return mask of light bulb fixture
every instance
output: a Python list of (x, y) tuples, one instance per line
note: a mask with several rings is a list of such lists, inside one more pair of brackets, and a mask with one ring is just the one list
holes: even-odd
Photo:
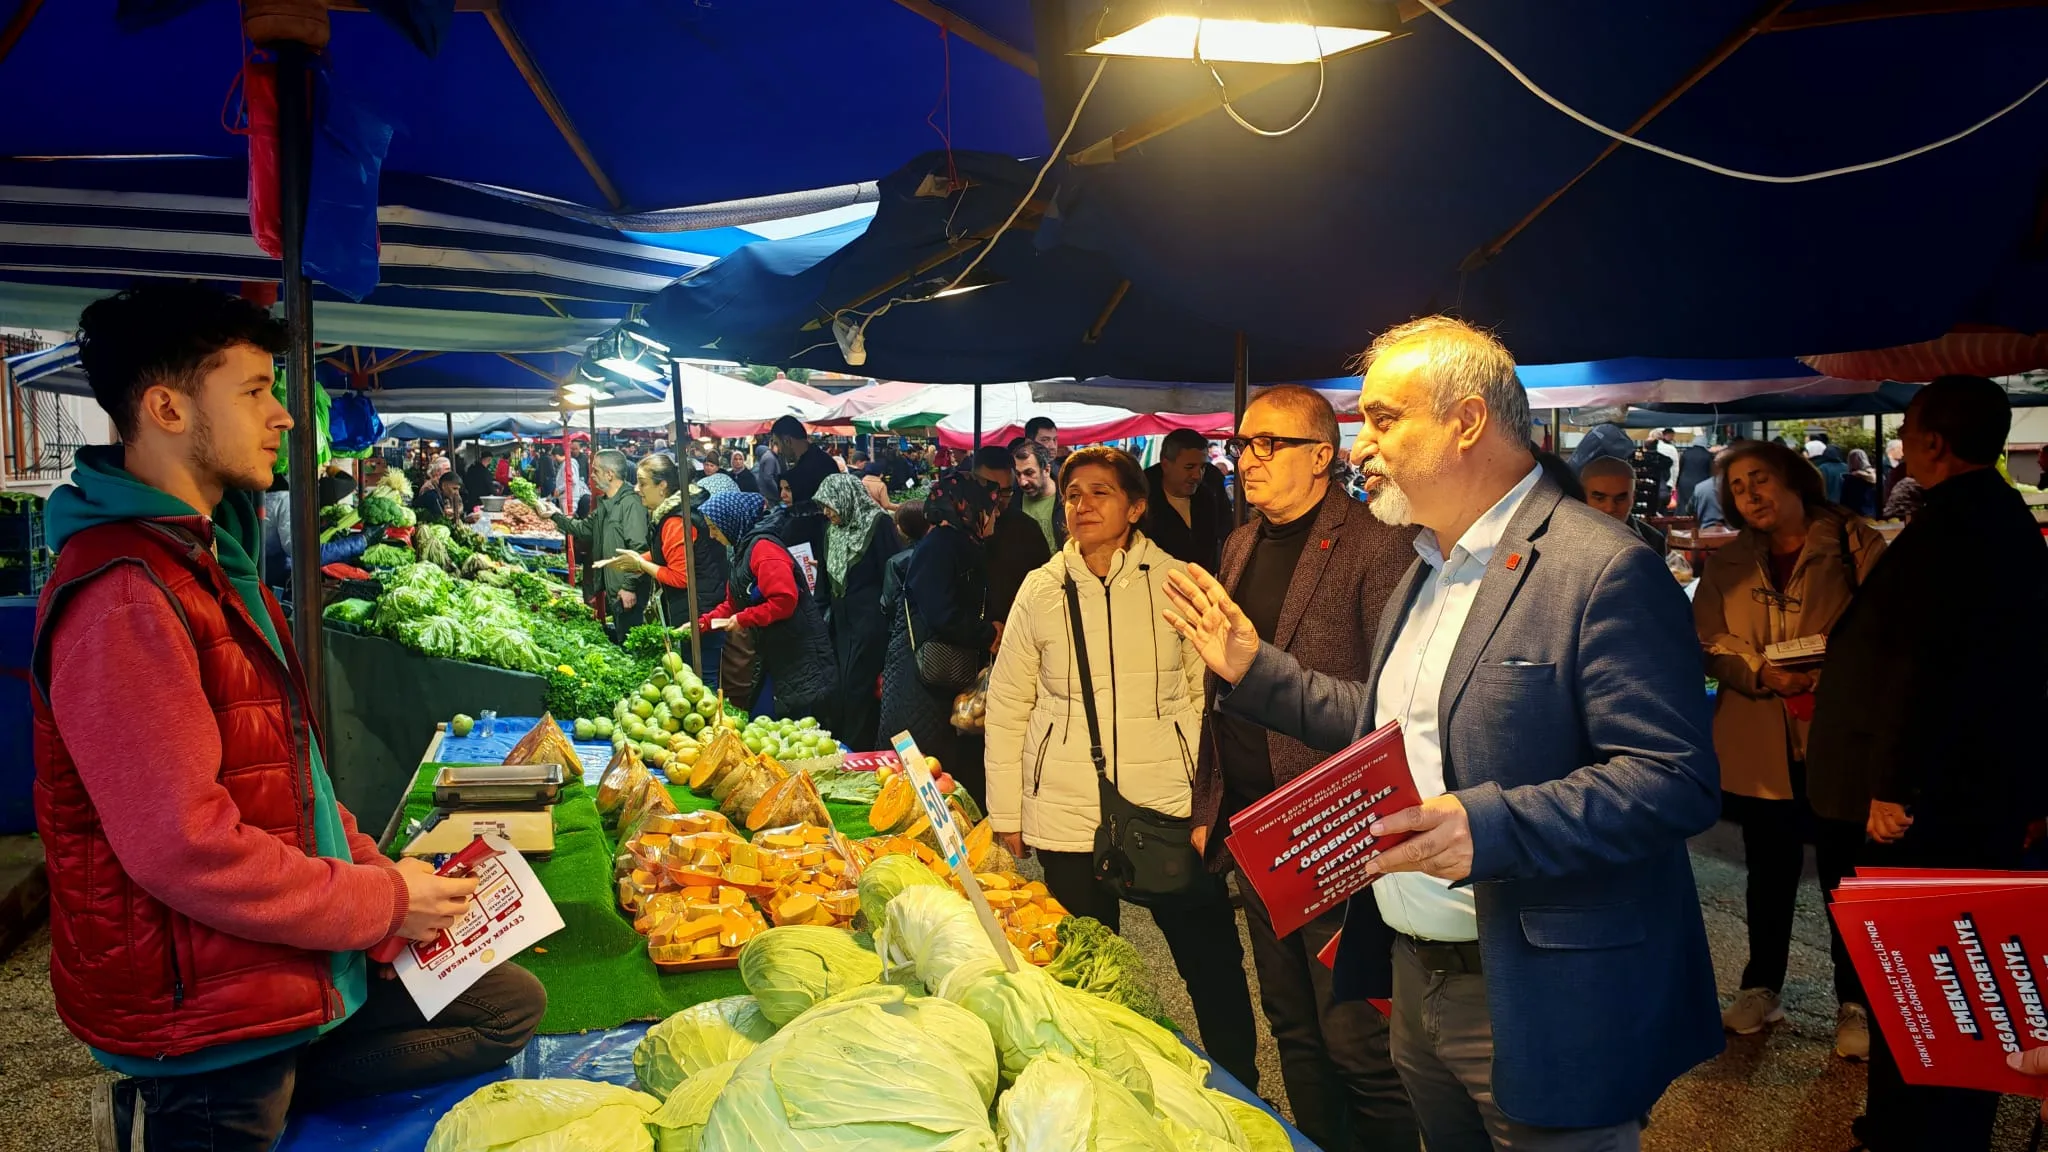
[(949, 278), (940, 278), (938, 282), (941, 286), (929, 299), (937, 300), (955, 297), (1006, 282), (1006, 278), (977, 269), (957, 283), (952, 283)]
[(1325, 60), (1398, 35), (1402, 26), (1396, 5), (1388, 0), (1291, 0), (1153, 0), (1113, 4), (1080, 54), (1225, 63), (1296, 65)]
[(618, 356), (610, 356), (597, 360), (597, 366), (639, 383), (651, 383), (666, 379), (666, 373), (637, 360)]
[(641, 344), (664, 356), (668, 355), (671, 351), (670, 346), (656, 340), (642, 331), (636, 326), (630, 325), (622, 329), (624, 334)]

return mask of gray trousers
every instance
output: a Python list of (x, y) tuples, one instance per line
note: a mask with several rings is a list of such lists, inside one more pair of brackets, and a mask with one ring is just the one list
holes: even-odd
[(1427, 1152), (1640, 1152), (1639, 1123), (1589, 1129), (1536, 1128), (1507, 1119), (1496, 1107), (1491, 1086), (1493, 1045), (1484, 976), (1476, 972), (1434, 972), (1426, 969), (1409, 938), (1397, 936), (1394, 948), (1394, 994), (1390, 1033), (1393, 1059), (1412, 1104)]

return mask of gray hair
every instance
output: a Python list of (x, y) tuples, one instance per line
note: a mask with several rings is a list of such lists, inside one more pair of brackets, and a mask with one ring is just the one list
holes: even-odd
[(613, 475), (622, 479), (630, 479), (634, 474), (625, 454), (617, 449), (607, 449), (597, 452), (593, 459), (593, 466), (606, 469)]
[(1420, 342), (1426, 345), (1428, 382), (1431, 388), (1433, 416), (1445, 419), (1458, 402), (1473, 395), (1481, 398), (1500, 435), (1517, 445), (1527, 441), (1531, 418), (1527, 395), (1517, 375), (1513, 357), (1494, 334), (1452, 317), (1437, 315), (1413, 320), (1382, 332), (1352, 365), (1363, 376), (1382, 355), (1398, 347)]

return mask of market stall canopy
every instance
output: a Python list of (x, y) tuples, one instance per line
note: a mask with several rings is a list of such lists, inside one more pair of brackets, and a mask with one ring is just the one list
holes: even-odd
[[(1559, 363), (1634, 355), (1737, 358), (1876, 348), (1936, 337), (1969, 320), (2033, 332), (2045, 329), (2039, 229), (2041, 176), (2048, 159), (2048, 94), (2036, 94), (1977, 132), (1908, 160), (1806, 183), (1765, 183), (1733, 178), (1611, 141), (1542, 101), (1439, 16), (1419, 13), (1395, 37), (1315, 66), (1283, 69), (1111, 60), (1063, 153), (1091, 161), (1059, 177), (1060, 242), (1099, 251), (1162, 305), (1277, 341), (1358, 349), (1371, 334), (1416, 315), (1448, 310), (1496, 329), (1521, 361)], [(1461, 0), (1444, 8), (1565, 105), (1624, 133), (1641, 117), (1641, 140), (1731, 168), (1789, 177), (1891, 157), (1960, 134), (2038, 90), (2048, 8), (2002, 4), (1819, 4), (1718, 0), (1642, 5), (1631, 0)], [(1064, 126), (1098, 59), (1067, 54), (1099, 20), (1099, 4), (1045, 2), (1037, 47), (1049, 121)], [(1287, 136), (1253, 135), (1224, 115), (1204, 114), (1160, 133), (1175, 106), (1215, 108), (1219, 76), (1243, 120), (1277, 132), (1314, 110)]]
[(1025, 422), (1036, 416), (1050, 417), (1059, 428), (1062, 444), (1100, 443), (1135, 436), (1161, 435), (1179, 428), (1193, 428), (1209, 436), (1228, 436), (1234, 425), (1229, 412), (1194, 415), (1141, 413), (1097, 404), (1044, 401), (1034, 398), (1032, 383), (1009, 383), (979, 386), (951, 384), (925, 386), (898, 401), (872, 409), (852, 422), (862, 431), (895, 432), (934, 430), (941, 446), (953, 449), (973, 448), (975, 392), (981, 392), (983, 444), (1003, 445), (1022, 435)]
[[(789, 414), (810, 423), (825, 415), (823, 405), (683, 363), (671, 366), (679, 376), (682, 402), (686, 417), (695, 426), (715, 436), (746, 436), (763, 434), (776, 419)], [(664, 428), (675, 422), (674, 401), (661, 385), (653, 388), (665, 398), (658, 401), (598, 408), (596, 422), (599, 428), (624, 429)], [(586, 418), (579, 414), (574, 420), (579, 424)]]
[[(681, 355), (700, 355), (933, 382), (1000, 383), (1031, 378), (1113, 375), (1179, 380), (1231, 380), (1235, 368), (1237, 331), (1165, 302), (1158, 292), (1132, 283), (1106, 256), (1059, 242), (1043, 192), (1020, 212), (1038, 165), (984, 153), (934, 152), (921, 156), (884, 179), (874, 220), (789, 240), (752, 243), (665, 290), (642, 313), (651, 332)], [(1339, 372), (1357, 337), (1320, 348), (1283, 345), (1247, 331), (1256, 379), (1281, 380)], [(973, 264), (972, 283), (952, 285)], [(997, 234), (1014, 212), (1017, 223)]]
[(454, 439), (459, 441), (501, 436), (535, 437), (559, 435), (559, 421), (552, 422), (514, 413), (473, 413), (457, 412), (438, 417), (423, 415), (404, 418), (386, 425), (386, 438), (404, 440), (422, 439), (444, 441), (448, 438), (447, 421), (451, 415), (454, 422)]
[[(1769, 393), (1832, 395), (1872, 391), (1878, 382), (1829, 377), (1795, 360), (1671, 360), (1626, 358), (1567, 364), (1519, 364), (1518, 371), (1533, 410), (1660, 402), (1716, 403)], [(1058, 380), (1033, 383), (1033, 396), (1042, 401), (1073, 401), (1113, 404), (1141, 411), (1195, 413), (1229, 409), (1233, 395), (1229, 384), (1175, 383), (1100, 378), (1082, 381)], [(1354, 376), (1302, 381), (1331, 402), (1341, 420), (1355, 420), (1360, 381)]]
[[(1901, 414), (1924, 385), (1889, 381), (1871, 391), (1845, 395), (1802, 394), (1754, 396), (1724, 404), (1656, 404), (1630, 407), (1623, 423), (1630, 428), (1699, 427), (1745, 421), (1811, 420)], [(2007, 380), (2007, 395), (2015, 408), (2048, 407), (2048, 381), (2026, 382)]]
[(1931, 341), (1864, 352), (1805, 357), (1803, 361), (1815, 369), (1835, 373), (1876, 374), (1891, 379), (1925, 383), (1947, 373), (1997, 377), (2048, 368), (2048, 331), (2029, 333), (1995, 330), (1953, 332)]
[(784, 376), (778, 376), (764, 386), (768, 390), (803, 399), (820, 405), (827, 411), (837, 404), (838, 397), (806, 384), (792, 380)]
[[(386, 171), (377, 190), (377, 287), (360, 303), (387, 308), (473, 311), (562, 320), (614, 320), (675, 279), (758, 237), (738, 227), (690, 234), (696, 251), (633, 242), (620, 233), (447, 181)], [(0, 282), (91, 289), (94, 296), (123, 288), (142, 276), (214, 280), (227, 288), (278, 281), (281, 266), (251, 238), (248, 166), (243, 159), (0, 160)], [(321, 302), (347, 299), (322, 286), (315, 291)], [(51, 327), (75, 328), (73, 311)], [(320, 325), (319, 336), (330, 341), (339, 335)]]
[[(653, 211), (796, 192), (776, 215), (832, 207), (868, 193), (857, 187), (932, 144), (935, 97), (949, 97), (944, 123), (955, 147), (1043, 156), (1047, 141), (1036, 84), (1030, 75), (890, 0), (764, 0), (735, 4), (679, 4), (664, 0), (524, 0), (518, 3), (444, 3), (335, 5), (326, 61), (335, 85), (395, 127), (385, 170), (456, 179), (601, 208), (604, 224), (666, 232), (679, 220), (698, 228), (711, 209), (668, 219)], [(0, 63), (0, 108), (37, 110), (0, 124), (0, 156), (233, 155), (246, 147), (222, 129), (222, 102), (243, 67), (240, 6), (189, 0), (58, 3), (0, 0), (0, 28), (26, 23), (19, 41)], [(974, 0), (962, 14), (1022, 46), (1009, 54), (1029, 67), (1031, 21), (1026, 4)]]
[(906, 381), (883, 381), (840, 394), (824, 418), (834, 421), (849, 421), (885, 404), (890, 404), (916, 393), (929, 385)]

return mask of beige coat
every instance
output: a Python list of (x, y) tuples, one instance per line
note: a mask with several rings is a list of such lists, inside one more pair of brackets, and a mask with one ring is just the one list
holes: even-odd
[(1781, 602), (1768, 594), (1767, 539), (1750, 529), (1711, 555), (1694, 595), (1694, 614), (1708, 673), (1720, 682), (1712, 731), (1725, 792), (1765, 799), (1794, 799), (1788, 766), (1793, 755), (1803, 759), (1808, 724), (1789, 717), (1782, 699), (1762, 685), (1763, 652), (1769, 644), (1828, 632), (1847, 607), (1854, 593), (1843, 557), (1844, 543), (1855, 560), (1857, 588), (1865, 581), (1884, 548), (1883, 539), (1861, 519), (1829, 511), (1817, 514)]
[(1098, 818), (1098, 790), (1063, 584), (1070, 569), (1075, 576), (1108, 769), (1126, 799), (1169, 815), (1190, 815), (1196, 750), (1201, 741), (1204, 666), (1191, 645), (1161, 618), (1167, 573), (1186, 566), (1140, 533), (1134, 533), (1129, 549), (1114, 554), (1107, 586), (1087, 570), (1074, 541), (1026, 578), (1010, 612), (990, 678), (986, 720), (987, 811), (997, 832), (1020, 832), (1032, 847), (1061, 852), (1091, 852)]

